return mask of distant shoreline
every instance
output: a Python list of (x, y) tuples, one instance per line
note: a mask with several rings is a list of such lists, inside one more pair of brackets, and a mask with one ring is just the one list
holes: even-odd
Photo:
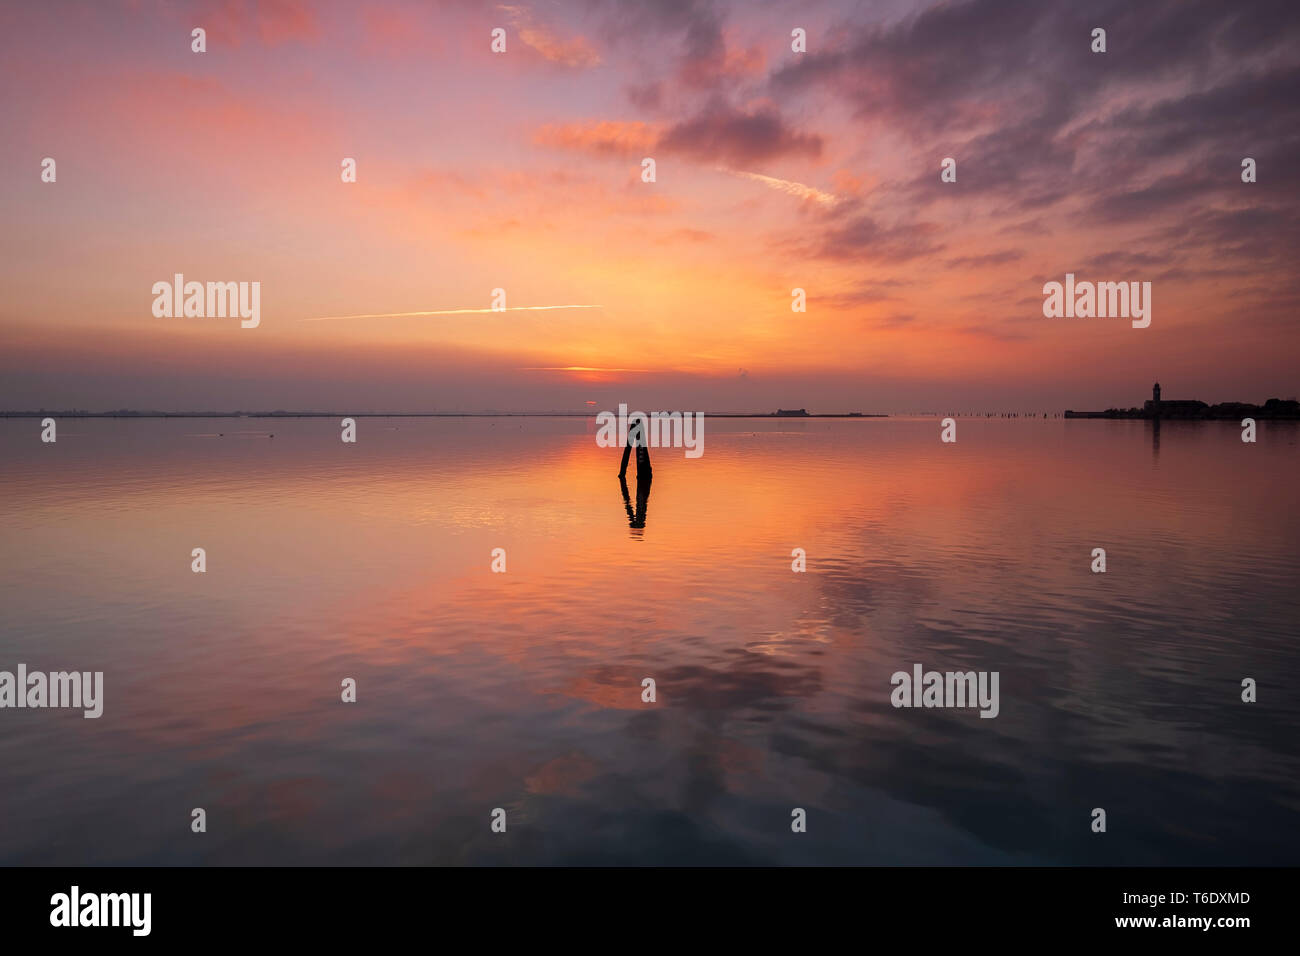
[(1081, 411), (1067, 410), (1062, 417), (1069, 420), (1138, 420), (1158, 422), (1183, 421), (1239, 421), (1244, 418), (1271, 420), (1300, 420), (1300, 409), (1296, 402), (1271, 399), (1263, 406), (1244, 403), (1228, 403), (1191, 409), (1176, 409), (1154, 412), (1148, 409), (1110, 409), (1103, 411)]

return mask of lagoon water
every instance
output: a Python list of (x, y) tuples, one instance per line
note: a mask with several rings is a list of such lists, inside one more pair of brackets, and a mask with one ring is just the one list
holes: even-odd
[[(38, 419), (0, 420), (0, 669), (104, 671), (104, 716), (90, 721), (74, 710), (0, 709), (0, 864), (1300, 864), (1300, 588), (1297, 424), (1260, 422), (1258, 443), (1245, 445), (1235, 424), (960, 419), (957, 444), (940, 444), (938, 420), (707, 419), (703, 458), (658, 448), (643, 522), (630, 519), (617, 479), (618, 451), (597, 448), (589, 419), (507, 418), (359, 419), (357, 444), (342, 444), (335, 419), (60, 420), (57, 444), (41, 444)], [(1000, 711), (892, 708), (890, 675), (919, 663), (927, 669), (1000, 672)], [(807, 833), (790, 832), (794, 807), (808, 811)], [(491, 550), (506, 549), (507, 573), (491, 573)], [(357, 680), (357, 703), (339, 700), (344, 677)], [(1090, 832), (1094, 807), (1107, 810), (1107, 833)], [(491, 833), (490, 812), (506, 809), (507, 833)], [(1258, 702), (1240, 700), (1244, 677), (1258, 681)], [(207, 810), (207, 833), (190, 831), (194, 807)], [(657, 702), (641, 702), (642, 678), (657, 680)], [(193, 548), (206, 548), (207, 573), (191, 572)], [(807, 551), (807, 573), (791, 572), (793, 548)], [(1096, 547), (1106, 549), (1107, 573), (1090, 572)]]

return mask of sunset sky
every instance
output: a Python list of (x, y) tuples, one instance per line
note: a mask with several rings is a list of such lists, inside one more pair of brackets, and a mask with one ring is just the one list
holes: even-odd
[[(582, 410), (586, 405), (758, 412), (796, 405), (819, 411), (1053, 409), (1140, 405), (1158, 378), (1167, 398), (1262, 401), (1299, 392), (1300, 16), (1293, 2), (1023, 0), (709, 3), (704, 0), (568, 0), (530, 3), (54, 2), (0, 8), (1, 121), (0, 408), (313, 409), (336, 411)], [(1070, 272), (1080, 280), (1152, 282), (1152, 326), (1135, 330), (1126, 319), (1044, 319), (1042, 286)], [(261, 327), (241, 330), (238, 319), (154, 317), (152, 285), (178, 272), (195, 281), (260, 281)], [(1107, 29), (1107, 53), (1090, 52), (1092, 28)], [(342, 158), (356, 158), (358, 182), (340, 182)], [(957, 159), (957, 183), (939, 181), (944, 157)], [(1257, 160), (1258, 183), (1241, 182), (1242, 158)], [(192, 28), (207, 30), (207, 53), (191, 53)], [(791, 312), (792, 288), (807, 290), (807, 313)], [(791, 52), (793, 28), (806, 29), (808, 53)], [(506, 29), (507, 53), (490, 52), (494, 27)], [(57, 160), (57, 182), (41, 182), (42, 158)], [(642, 158), (655, 158), (657, 182), (641, 182)], [(512, 311), (487, 312), (498, 286)]]

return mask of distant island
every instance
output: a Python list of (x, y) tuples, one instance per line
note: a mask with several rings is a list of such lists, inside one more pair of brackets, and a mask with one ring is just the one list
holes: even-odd
[(1146, 401), (1142, 408), (1132, 407), (1127, 409), (1111, 408), (1104, 411), (1064, 411), (1064, 418), (1207, 420), (1240, 420), (1247, 417), (1257, 419), (1300, 419), (1300, 402), (1294, 399), (1269, 398), (1263, 405), (1238, 402), (1227, 402), (1213, 405), (1197, 400), (1164, 400), (1161, 396), (1161, 387), (1158, 382), (1153, 385), (1152, 398)]
[[(838, 413), (822, 413), (816, 414), (810, 413), (804, 408), (798, 409), (779, 409), (769, 417), (796, 417), (819, 418), (835, 418), (850, 417), (854, 418), (871, 417), (890, 417), (886, 414), (867, 414), (860, 412)], [(765, 417), (763, 416), (751, 416), (755, 417)]]

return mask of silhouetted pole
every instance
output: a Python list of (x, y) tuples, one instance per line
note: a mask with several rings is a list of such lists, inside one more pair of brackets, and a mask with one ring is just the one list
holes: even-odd
[(638, 480), (650, 477), (652, 473), (643, 421), (639, 420), (628, 428), (627, 441), (623, 451), (619, 475), (620, 479), (625, 479), (631, 453), (635, 445), (636, 452), (637, 472)]

